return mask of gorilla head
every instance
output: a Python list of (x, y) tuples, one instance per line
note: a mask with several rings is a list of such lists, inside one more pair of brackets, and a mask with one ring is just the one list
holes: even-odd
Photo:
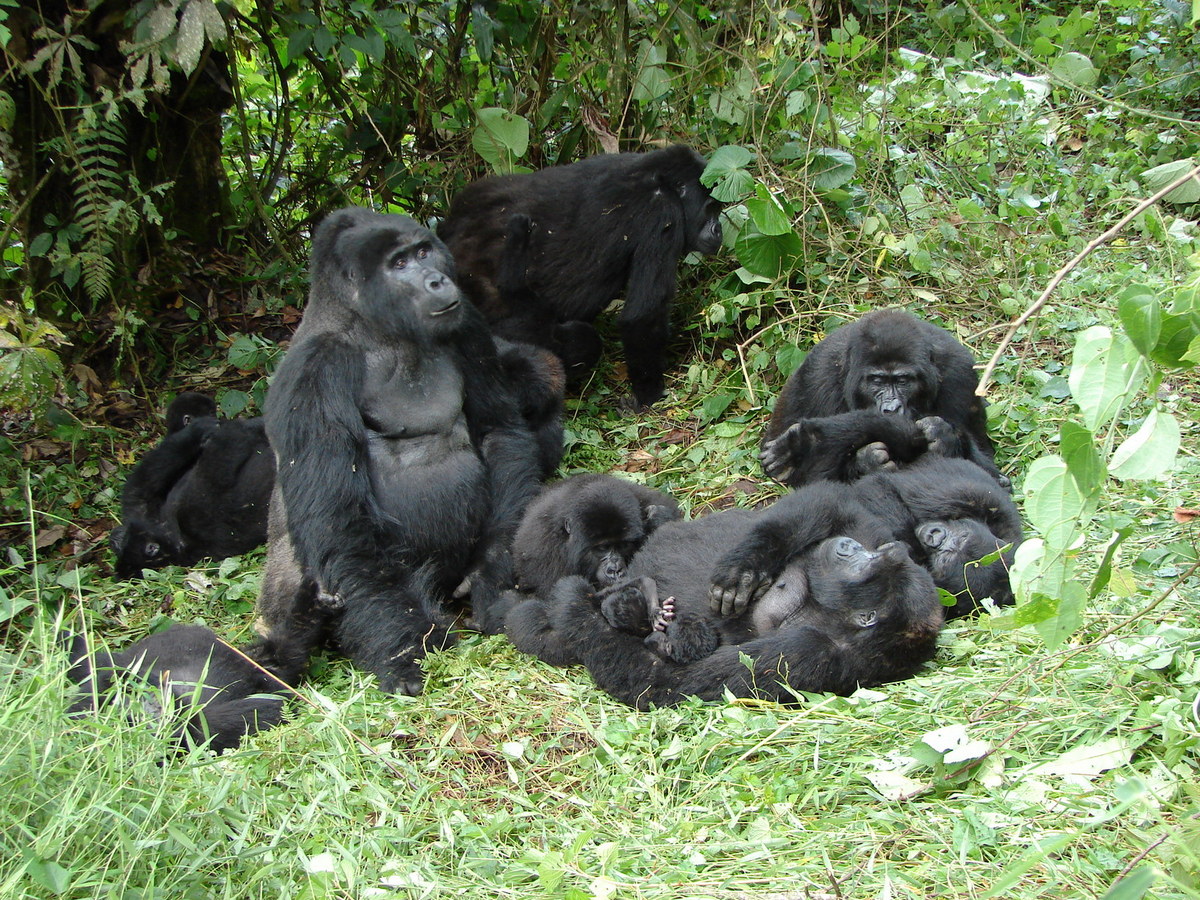
[[(979, 519), (954, 519), (922, 522), (916, 530), (917, 539), (926, 550), (926, 564), (939, 587), (953, 595), (957, 602), (946, 610), (946, 618), (952, 618), (968, 614), (977, 609), (982, 598), (989, 597), (999, 605), (1012, 605), (1015, 601), (1009, 578), (1009, 572), (1016, 545), (999, 538)], [(981, 564), (982, 559), (998, 556), (989, 564)]]

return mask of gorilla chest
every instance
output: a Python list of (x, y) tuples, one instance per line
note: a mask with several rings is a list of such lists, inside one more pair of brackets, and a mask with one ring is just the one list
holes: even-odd
[(443, 355), (412, 357), (401, 352), (368, 355), (368, 371), (361, 411), (368, 443), (372, 482), (377, 498), (386, 509), (397, 503), (410, 504), (419, 496), (435, 504), (477, 488), (483, 477), (482, 464), (470, 441), (464, 407), (464, 380), (453, 360)]

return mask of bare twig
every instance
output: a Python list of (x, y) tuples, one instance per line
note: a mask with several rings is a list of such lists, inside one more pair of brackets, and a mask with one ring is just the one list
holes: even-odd
[(1019, 317), (1011, 324), (996, 350), (981, 374), (976, 395), (985, 396), (996, 366), (1018, 330), (1039, 313), (1058, 286), (1077, 265), (1095, 250), (1116, 236), (1135, 218), (1166, 195), (1191, 180), (1200, 178), (1199, 165), (1137, 205), (1134, 209), (1113, 226), (1087, 244), (1084, 249), (1055, 274), (1039, 298)]

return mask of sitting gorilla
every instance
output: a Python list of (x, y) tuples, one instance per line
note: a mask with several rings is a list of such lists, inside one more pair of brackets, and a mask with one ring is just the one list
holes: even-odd
[(764, 436), (760, 454), (766, 474), (795, 488), (827, 470), (853, 475), (835, 455), (844, 451), (844, 445), (836, 440), (831, 448), (812, 438), (811, 421), (859, 410), (870, 410), (916, 422), (934, 416), (942, 422), (934, 439), (940, 441), (942, 455), (960, 456), (980, 466), (1007, 487), (1007, 481), (995, 467), (993, 446), (987, 434), (985, 401), (974, 393), (978, 385), (972, 353), (949, 333), (902, 310), (889, 309), (870, 312), (857, 321), (840, 327), (816, 345), (789, 379), (778, 400)]
[(602, 155), (529, 174), (490, 177), (470, 184), (454, 198), (439, 231), (460, 268), (462, 290), (477, 304), (498, 335), (542, 345), (560, 354), (572, 375), (594, 364), (598, 341), (590, 323), (623, 292), (624, 304), (618, 319), (635, 404), (645, 407), (662, 397), (670, 305), (676, 289), (676, 270), (681, 257), (692, 251), (713, 255), (721, 247), (720, 205), (698, 180), (706, 165), (704, 158), (686, 146), (674, 146), (650, 152)]
[(115, 571), (120, 578), (139, 578), (143, 569), (173, 565), (190, 565), (206, 557), (219, 559), (244, 553), (265, 542), (269, 499), (274, 481), (274, 455), (270, 452), (262, 419), (218, 421), (212, 399), (187, 391), (174, 400), (166, 413), (168, 435), (144, 456), (126, 480), (121, 497), (121, 523), (109, 536), (116, 556)]
[(553, 474), (562, 458), (564, 448), (562, 415), (565, 392), (565, 374), (562, 363), (554, 353), (538, 346), (495, 338), (500, 366), (506, 379), (514, 391), (519, 410), (536, 438), (541, 477), (546, 478)]
[(852, 693), (856, 688), (909, 678), (934, 654), (943, 616), (930, 575), (911, 560), (904, 545), (891, 541), (871, 550), (852, 538), (839, 536), (820, 541), (791, 559), (773, 591), (764, 595), (755, 608), (724, 619), (709, 609), (707, 574), (712, 557), (752, 526), (756, 516), (742, 511), (730, 511), (663, 526), (636, 557), (630, 570), (654, 569), (656, 576), (641, 576), (595, 593), (589, 584), (577, 576), (560, 580), (548, 601), (529, 600), (511, 610), (507, 631), (515, 646), (554, 664), (584, 663), (599, 687), (623, 702), (640, 708), (676, 704), (689, 695), (715, 701), (727, 693), (791, 703), (800, 691)]
[[(1009, 494), (983, 469), (968, 461), (927, 453), (905, 469), (880, 471), (852, 483), (816, 482), (783, 497), (759, 515), (754, 526), (737, 545), (726, 551), (712, 572), (711, 600), (714, 610), (727, 615), (740, 614), (779, 577), (789, 559), (815, 543), (837, 535), (849, 535), (865, 541), (901, 540), (933, 573), (939, 587), (953, 595), (956, 603), (947, 610), (947, 617), (968, 614), (987, 596), (999, 603), (1013, 602), (1007, 567), (1023, 536), (1019, 513)], [(1009, 545), (1003, 556), (984, 566), (975, 563)]]
[[(182, 719), (172, 738), (183, 747), (206, 743), (219, 753), (238, 746), (244, 736), (280, 723), (286, 691), (300, 679), (309, 654), (303, 642), (294, 645), (263, 640), (245, 650), (252, 663), (203, 626), (175, 624), (165, 631), (145, 637), (120, 653), (92, 652), (83, 636), (66, 633), (59, 639), (69, 650), (71, 666), (67, 677), (79, 686), (79, 695), (67, 711), (75, 716), (111, 701), (117, 681), (136, 680), (142, 687), (140, 698), (145, 712), (155, 720), (171, 714)], [(321, 628), (324, 613), (311, 597), (296, 606), (296, 633)]]
[(417, 694), (422, 688), (421, 660), (427, 649), (450, 642), (452, 619), (445, 607), (459, 585), (470, 585), (472, 606), (481, 613), (512, 580), (510, 543), (527, 503), (536, 493), (544, 460), (486, 323), (455, 285), (453, 260), (436, 236), (406, 217), (350, 207), (327, 216), (313, 235), (310, 296), (301, 324), (268, 392), (265, 423), (278, 463), (278, 477), (271, 501), (267, 565), (258, 606), (267, 638), (302, 644), (311, 634), (292, 635), (296, 598), (314, 596), (331, 612), (332, 638), (346, 655), (378, 676), (381, 690)]

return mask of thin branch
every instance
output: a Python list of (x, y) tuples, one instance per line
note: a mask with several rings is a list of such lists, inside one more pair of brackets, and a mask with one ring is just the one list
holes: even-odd
[(1109, 241), (1119, 233), (1135, 218), (1166, 195), (1193, 179), (1200, 180), (1200, 167), (1199, 165), (1140, 203), (1117, 223), (1085, 246), (1083, 250), (1055, 274), (1039, 298), (1019, 317), (1011, 324), (996, 350), (981, 374), (976, 396), (985, 396), (993, 374), (1003, 353), (1011, 343), (1017, 331), (1038, 314), (1061, 282), (1078, 264), (1095, 250)]

